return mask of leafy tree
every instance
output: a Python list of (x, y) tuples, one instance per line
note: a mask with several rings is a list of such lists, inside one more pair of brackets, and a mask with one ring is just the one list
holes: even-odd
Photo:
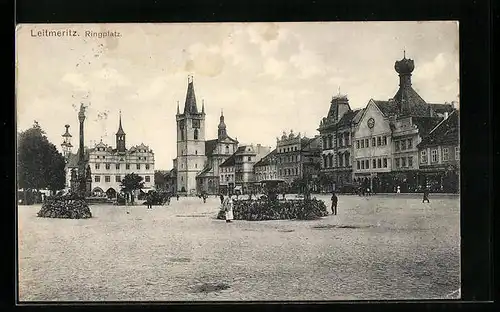
[(131, 195), (132, 203), (133, 201), (133, 197), (132, 195), (133, 191), (143, 188), (144, 186), (143, 178), (135, 173), (130, 173), (132, 174), (128, 174), (122, 179), (121, 184), (121, 191), (127, 193)]
[(44, 132), (35, 120), (33, 127), (22, 132), (18, 133), (17, 166), (18, 187), (28, 190), (38, 190), (46, 188), (54, 192), (64, 188), (65, 184), (65, 160), (62, 154), (57, 149), (55, 145), (49, 142)]

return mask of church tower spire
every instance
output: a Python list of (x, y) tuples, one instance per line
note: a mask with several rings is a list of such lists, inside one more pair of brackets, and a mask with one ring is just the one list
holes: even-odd
[(120, 109), (119, 118), (119, 126), (118, 130), (116, 134), (116, 147), (118, 152), (122, 152), (122, 153), (126, 151), (125, 142), (125, 137), (126, 135), (124, 131), (122, 126), (121, 115), (121, 111)]
[(218, 127), (218, 139), (221, 140), (227, 137), (227, 131), (226, 126), (224, 121), (224, 117), (222, 109), (221, 108), (221, 112), (220, 121)]
[(184, 110), (184, 114), (197, 114), (198, 112), (196, 101), (195, 93), (194, 88), (193, 77), (192, 75), (190, 80), (188, 76), (188, 85), (185, 103)]

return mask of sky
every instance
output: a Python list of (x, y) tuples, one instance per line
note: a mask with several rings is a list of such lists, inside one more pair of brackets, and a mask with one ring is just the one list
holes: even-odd
[[(144, 143), (155, 152), (155, 169), (172, 169), (172, 159), (176, 157), (176, 109), (178, 101), (182, 112), (186, 95), (188, 76), (193, 75), (198, 108), (205, 102), (206, 122), (206, 140), (216, 138), (220, 114), (223, 109), (228, 134), (243, 144), (260, 144), (275, 147), (277, 137), (290, 130), (311, 137), (316, 135), (320, 120), (327, 114), (332, 96), (339, 93), (347, 95), (352, 109), (364, 108), (370, 99), (387, 100), (398, 91), (399, 78), (394, 69), (394, 62), (403, 58), (403, 52), (416, 63), (411, 85), (429, 103), (459, 102), (459, 47), (458, 22), (310, 22), (304, 23), (95, 24), (21, 25), (16, 29), (16, 61), (17, 129), (21, 131), (31, 127), (36, 119), (49, 138), (59, 149), (65, 124), (69, 124), (75, 152), (78, 144), (78, 110), (81, 102), (86, 106), (85, 145), (92, 146), (101, 140), (114, 147), (120, 110), (128, 147)], [(78, 32), (78, 37), (41, 37), (32, 35), (44, 30), (68, 30)], [(120, 37), (86, 37), (85, 32), (118, 32)]]

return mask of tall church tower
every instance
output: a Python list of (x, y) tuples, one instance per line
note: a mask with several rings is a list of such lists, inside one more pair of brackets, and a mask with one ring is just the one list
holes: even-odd
[(186, 97), (183, 114), (179, 110), (179, 105), (177, 105), (176, 124), (177, 122), (177, 189), (180, 194), (191, 194), (197, 192), (197, 187), (196, 176), (204, 167), (206, 159), (205, 152), (205, 119), (204, 104), (202, 107), (202, 111), (198, 113), (193, 81), (193, 77), (188, 77), (188, 84)]
[(121, 116), (121, 112), (120, 110), (119, 121), (119, 128), (116, 134), (116, 148), (119, 153), (125, 153), (126, 149), (125, 141), (125, 137), (126, 135), (122, 127)]

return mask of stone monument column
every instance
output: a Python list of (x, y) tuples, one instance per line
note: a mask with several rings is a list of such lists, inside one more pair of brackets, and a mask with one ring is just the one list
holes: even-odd
[(86, 192), (86, 171), (84, 155), (84, 127), (85, 113), (83, 104), (82, 102), (78, 116), (80, 126), (79, 137), (78, 172), (78, 191), (81, 196), (84, 196)]

